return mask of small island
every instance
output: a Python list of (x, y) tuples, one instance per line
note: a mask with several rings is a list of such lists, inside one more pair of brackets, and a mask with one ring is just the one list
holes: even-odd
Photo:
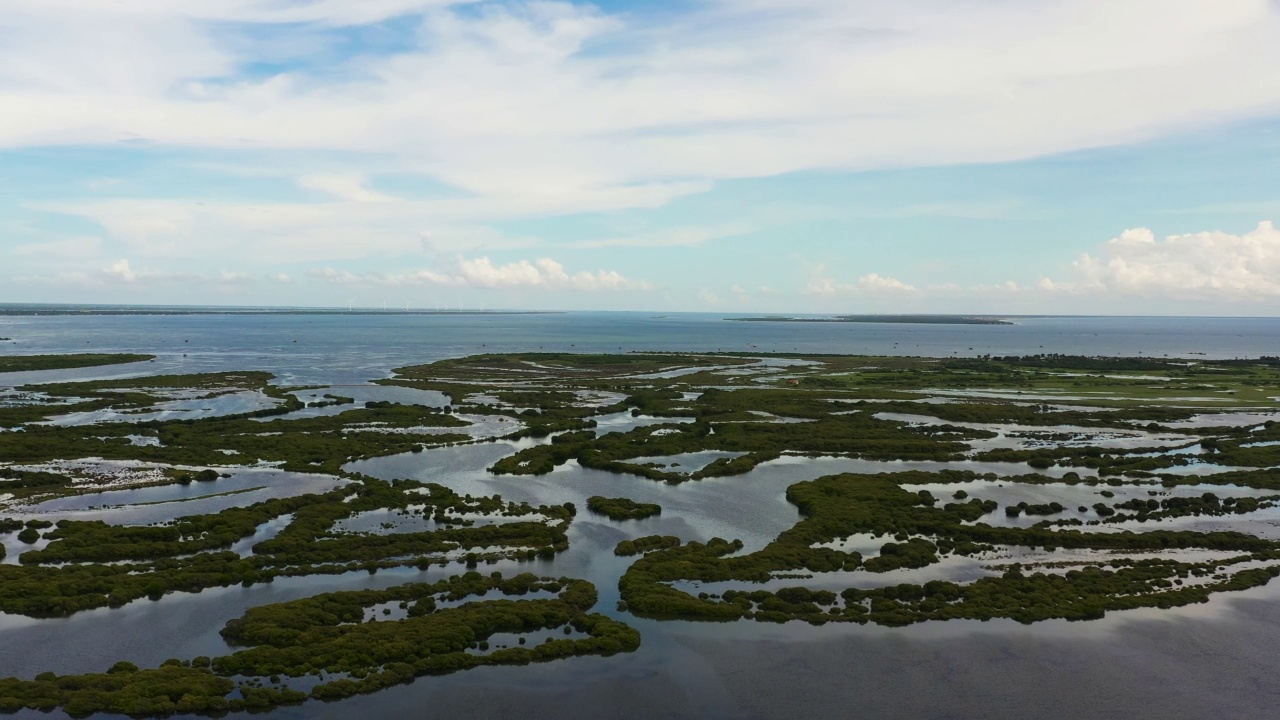
[(626, 498), (608, 498), (601, 496), (593, 496), (587, 499), (588, 509), (596, 513), (604, 515), (614, 520), (642, 519), (656, 515), (661, 514), (661, 506), (654, 504), (639, 503)]
[[(155, 355), (143, 354), (126, 354), (80, 353), (80, 354), (34, 355), (0, 357), (0, 372), (15, 372), (68, 369), (112, 365), (146, 361), (154, 359)], [(1, 341), (9, 338), (0, 338)]]
[(619, 541), (614, 550), (614, 555), (621, 557), (627, 557), (645, 553), (655, 550), (676, 548), (681, 546), (683, 541), (679, 537), (652, 535), (630, 540)]
[(729, 320), (747, 322), (784, 322), (807, 323), (867, 323), (890, 324), (934, 324), (957, 325), (1014, 325), (1011, 321), (989, 316), (931, 315), (903, 314), (905, 315), (841, 315), (826, 317), (764, 316), (758, 317), (728, 318)]

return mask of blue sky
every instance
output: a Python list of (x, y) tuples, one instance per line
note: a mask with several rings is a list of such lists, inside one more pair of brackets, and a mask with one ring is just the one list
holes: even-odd
[(453, 2), (449, 0), (123, 0), (93, 8), (75, 0), (10, 0), (0, 31), (0, 302), (33, 302), (676, 310), (739, 312), (902, 312), (1276, 315), (1280, 305), (1280, 121), (1280, 5), (1266, 0), (1043, 0), (1037, 3), (967, 0), (717, 0), (646, 2)]

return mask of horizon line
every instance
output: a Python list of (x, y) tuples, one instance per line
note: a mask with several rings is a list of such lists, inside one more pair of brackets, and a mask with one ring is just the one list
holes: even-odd
[[(170, 311), (174, 314), (235, 314), (242, 313), (283, 314), (294, 313), (382, 315), (531, 315), (576, 313), (678, 315), (721, 315), (727, 317), (806, 318), (811, 317), (915, 317), (981, 318), (1152, 318), (1255, 319), (1280, 319), (1280, 315), (1235, 315), (1036, 313), (942, 312), (850, 312), (832, 313), (692, 310), (638, 310), (540, 309), (444, 307), (395, 308), (370, 306), (278, 305), (137, 304), (133, 303), (40, 303), (0, 302), (0, 315), (18, 316), (37, 313), (41, 309), (58, 311), (62, 314), (75, 314), (76, 309), (82, 310), (81, 314), (92, 315), (96, 311), (116, 311), (109, 314), (127, 314), (131, 311)], [(23, 309), (34, 311), (27, 313), (13, 311)]]

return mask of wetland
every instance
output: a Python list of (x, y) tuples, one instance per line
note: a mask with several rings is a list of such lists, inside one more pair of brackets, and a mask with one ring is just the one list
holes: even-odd
[[(425, 691), (456, 715), (501, 712), (505, 702), (560, 708), (556, 695), (595, 681), (625, 696), (669, 689), (675, 715), (726, 717), (782, 714), (724, 674), (731, 667), (760, 682), (771, 662), (841, 664), (855, 651), (928, 683), (927, 667), (961, 662), (959, 651), (939, 649), (936, 638), (961, 638), (971, 656), (1004, 648), (1062, 664), (1085, 663), (1092, 646), (1133, 653), (1158, 641), (1125, 633), (1142, 624), (1229, 639), (1266, 614), (1280, 570), (1280, 363), (1270, 357), (1209, 359), (1030, 354), (955, 358), (708, 350), (704, 352), (492, 352), (403, 364), (355, 383), (307, 382), (269, 365), (172, 371), (167, 357), (126, 378), (84, 365), (85, 379), (22, 374), (0, 402), (0, 636), (7, 649), (0, 712), (158, 716), (270, 711), (287, 718), (334, 712), (394, 712)], [(813, 711), (831, 706), (799, 674), (778, 670), (779, 692)], [(938, 679), (948, 702), (976, 713), (992, 709), (974, 696), (955, 696)], [(642, 702), (622, 715), (663, 714)], [(907, 716), (871, 702), (872, 716)], [(847, 681), (832, 693), (854, 693), (864, 681)], [(1266, 672), (1250, 649), (1239, 662)], [(575, 713), (606, 707), (602, 696)]]

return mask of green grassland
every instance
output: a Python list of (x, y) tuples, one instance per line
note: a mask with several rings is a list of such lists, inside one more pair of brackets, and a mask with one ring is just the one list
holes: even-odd
[(81, 368), (148, 361), (154, 359), (155, 355), (135, 354), (114, 354), (84, 353), (82, 354), (0, 356), (0, 373)]

